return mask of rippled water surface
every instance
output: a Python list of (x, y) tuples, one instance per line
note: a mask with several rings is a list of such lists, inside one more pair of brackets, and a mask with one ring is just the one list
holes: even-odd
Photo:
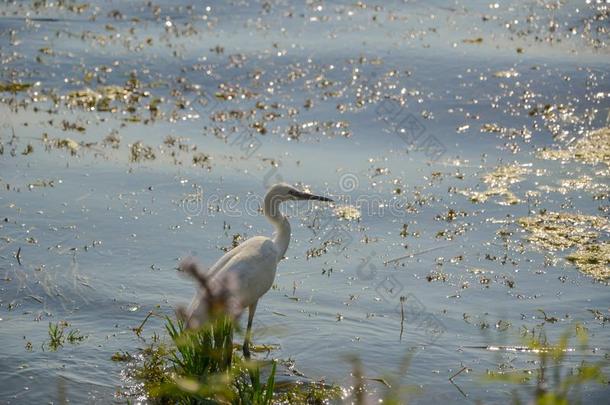
[[(369, 379), (395, 374), (407, 353), (413, 356), (403, 382), (413, 402), (427, 403), (439, 400), (497, 402), (509, 397), (516, 387), (484, 380), (488, 371), (536, 368), (536, 355), (519, 351), (489, 350), (488, 346), (518, 346), (527, 332), (543, 326), (551, 341), (580, 322), (588, 331), (590, 348), (568, 353), (565, 366), (608, 360), (609, 265), (610, 75), (607, 4), (571, 2), (423, 2), (189, 2), (0, 2), (0, 347), (0, 403), (82, 402), (126, 402), (133, 382), (124, 377), (124, 363), (110, 361), (116, 351), (134, 353), (145, 344), (133, 331), (151, 310), (164, 315), (190, 300), (195, 286), (175, 271), (180, 258), (193, 255), (208, 266), (234, 245), (251, 236), (273, 232), (258, 208), (267, 186), (282, 180), (336, 199), (336, 206), (297, 204), (285, 207), (293, 227), (292, 243), (279, 267), (275, 285), (258, 304), (253, 341), (278, 346), (268, 357), (290, 360), (307, 378), (335, 383), (348, 390), (352, 383), (347, 355), (358, 354)], [(48, 346), (48, 325), (64, 321), (83, 338), (53, 351)], [(586, 401), (608, 397), (608, 385), (589, 385), (581, 394)], [(161, 320), (153, 316), (143, 329), (144, 337), (163, 332)], [(589, 249), (601, 249), (595, 267), (577, 259)], [(373, 395), (384, 386), (370, 379)]]

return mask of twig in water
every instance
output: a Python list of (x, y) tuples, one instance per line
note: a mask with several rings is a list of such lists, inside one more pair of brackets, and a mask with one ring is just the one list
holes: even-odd
[(16, 254), (16, 258), (18, 262), (18, 264), (21, 266), (22, 265), (21, 260), (21, 247), (19, 247)]
[(401, 314), (400, 332), (400, 336), (399, 340), (402, 341), (403, 332), (404, 330), (404, 322), (405, 318), (404, 313), (404, 302), (406, 301), (406, 297), (405, 296), (401, 296), (400, 298)]
[(464, 392), (453, 380), (456, 377), (465, 371), (471, 371), (468, 369), (469, 368), (465, 366), (453, 375), (448, 379), (451, 383), (454, 387), (455, 386), (458, 391), (466, 398), (469, 397)]
[(469, 369), (465, 366), (463, 368), (456, 373), (450, 377), (449, 378), (450, 381), (454, 381), (452, 380), (463, 372)]
[(540, 312), (541, 312), (544, 317), (544, 320), (545, 322), (554, 323), (558, 321), (558, 319), (554, 317), (548, 317), (546, 313), (546, 312), (541, 309), (536, 310)]
[(452, 246), (454, 245), (447, 244), (449, 245), (444, 245), (435, 247), (421, 251), (413, 253), (393, 259), (384, 262), (384, 265), (388, 265), (388, 264), (397, 262), (401, 260), (414, 257), (423, 254), (448, 247)]
[(451, 384), (466, 398), (469, 397), (464, 392), (458, 385), (453, 382), (453, 380), (450, 380)]
[(34, 295), (30, 295), (27, 297), (31, 298), (40, 303), (43, 303), (44, 302), (43, 299)]

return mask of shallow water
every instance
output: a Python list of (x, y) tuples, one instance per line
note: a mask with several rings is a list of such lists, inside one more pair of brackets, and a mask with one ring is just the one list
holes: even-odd
[[(497, 402), (512, 394), (514, 387), (483, 381), (487, 370), (536, 368), (533, 353), (485, 351), (485, 345), (521, 345), (520, 330), (543, 324), (551, 341), (580, 321), (588, 329), (590, 349), (568, 354), (566, 367), (607, 358), (610, 331), (589, 309), (609, 316), (608, 285), (582, 273), (564, 258), (573, 250), (550, 252), (531, 243), (517, 219), (543, 211), (595, 215), (608, 221), (608, 162), (542, 160), (538, 148), (565, 148), (592, 130), (610, 125), (608, 34), (585, 31), (586, 21), (606, 6), (569, 4), (551, 11), (535, 1), (513, 9), (503, 4), (425, 2), (384, 4), (314, 3), (304, 6), (271, 3), (195, 4), (180, 2), (89, 3), (81, 14), (56, 5), (41, 8), (5, 2), (0, 7), (1, 82), (30, 83), (32, 87), (16, 94), (1, 92), (0, 239), (0, 396), (3, 403), (71, 402), (125, 402), (131, 382), (123, 378), (123, 364), (109, 360), (116, 351), (136, 352), (144, 344), (133, 332), (150, 310), (170, 314), (175, 305), (190, 301), (194, 285), (175, 271), (180, 258), (193, 254), (210, 266), (239, 234), (244, 238), (273, 231), (256, 208), (268, 185), (280, 180), (295, 183), (361, 209), (359, 221), (339, 219), (328, 206), (299, 204), (287, 207), (294, 235), (286, 258), (279, 267), (276, 284), (258, 305), (253, 341), (280, 346), (270, 357), (295, 360), (296, 368), (309, 378), (351, 387), (349, 354), (359, 354), (371, 379), (395, 373), (407, 352), (413, 355), (403, 383), (412, 388), (411, 401), (425, 403), (440, 400)], [(68, 104), (68, 93), (112, 84), (124, 88), (133, 71), (138, 81), (127, 96), (149, 92), (132, 103), (113, 101), (114, 113)], [(491, 195), (486, 201), (470, 202), (470, 195), (490, 189), (483, 176), (506, 164), (521, 173), (508, 188), (514, 196)], [(87, 338), (53, 352), (46, 347), (48, 323), (65, 320)], [(131, 161), (130, 147), (138, 141), (151, 146), (156, 158)], [(581, 394), (586, 401), (607, 397), (607, 385), (591, 385)], [(144, 327), (145, 337), (162, 331), (161, 320), (153, 317)], [(591, 177), (583, 189), (561, 185), (562, 180)], [(52, 141), (68, 138), (79, 144), (72, 151)], [(103, 140), (112, 132), (121, 140), (116, 149)], [(609, 227), (598, 229), (598, 241), (608, 241)], [(466, 366), (470, 371), (454, 378), (459, 389), (447, 379)], [(400, 296), (406, 298), (402, 339)], [(481, 131), (484, 124), (494, 124), (503, 131)], [(159, 97), (158, 112), (144, 108)], [(373, 395), (384, 387), (370, 380)], [(210, 158), (192, 162), (200, 151)], [(235, 118), (218, 115), (233, 110)]]

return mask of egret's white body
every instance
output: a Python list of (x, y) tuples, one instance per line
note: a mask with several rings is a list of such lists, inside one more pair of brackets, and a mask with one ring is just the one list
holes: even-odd
[[(308, 200), (331, 201), (330, 199), (302, 192), (287, 184), (276, 184), (269, 189), (264, 200), (264, 214), (274, 227), (275, 232), (272, 238), (261, 236), (252, 237), (222, 256), (210, 269), (206, 275), (212, 285), (219, 285), (226, 286), (228, 291), (241, 309), (249, 308), (248, 324), (244, 344), (244, 354), (249, 358), (249, 341), (252, 322), (258, 301), (273, 285), (278, 263), (282, 260), (290, 242), (291, 233), (290, 224), (280, 211), (280, 206), (282, 202), (293, 200)], [(187, 326), (191, 328), (197, 328), (207, 320), (208, 310), (205, 298), (206, 291), (201, 289), (193, 299), (185, 314)]]

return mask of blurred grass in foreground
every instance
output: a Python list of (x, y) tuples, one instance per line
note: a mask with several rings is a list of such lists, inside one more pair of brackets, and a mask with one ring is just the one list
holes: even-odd
[[(586, 328), (578, 323), (562, 334), (556, 343), (549, 342), (543, 328), (535, 329), (524, 336), (524, 350), (537, 355), (536, 363), (538, 367), (532, 370), (521, 370), (506, 372), (488, 371), (485, 381), (493, 383), (502, 383), (513, 384), (519, 387), (512, 390), (512, 399), (514, 404), (531, 403), (539, 405), (561, 405), (573, 403), (579, 403), (582, 390), (588, 383), (610, 384), (602, 369), (609, 364), (606, 359), (595, 363), (582, 362), (577, 368), (570, 367), (565, 364), (567, 354), (576, 350), (569, 347), (570, 339), (576, 338), (579, 351), (583, 352), (588, 349), (588, 334)], [(524, 402), (521, 397), (524, 392), (529, 397)], [(532, 382), (536, 383), (532, 390)]]

